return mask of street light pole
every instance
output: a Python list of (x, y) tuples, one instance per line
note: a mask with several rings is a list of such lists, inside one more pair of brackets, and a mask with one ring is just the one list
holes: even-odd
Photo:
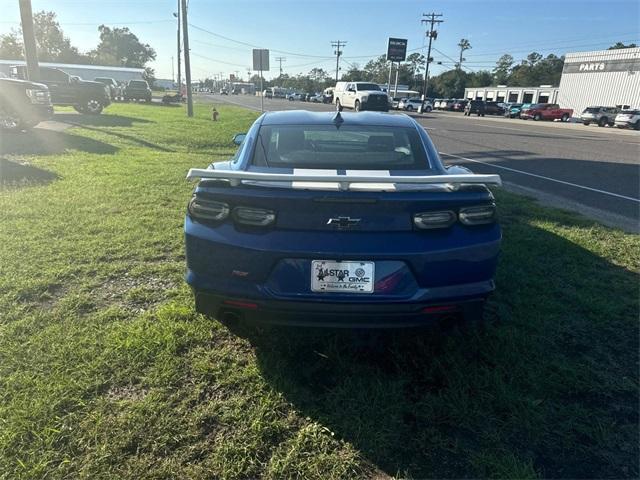
[(178, 22), (177, 33), (177, 79), (178, 95), (181, 95), (181, 25), (180, 27), (181, 19), (181, 9), (180, 0), (177, 0), (178, 4), (178, 8), (177, 13), (174, 13), (174, 17), (176, 17)]

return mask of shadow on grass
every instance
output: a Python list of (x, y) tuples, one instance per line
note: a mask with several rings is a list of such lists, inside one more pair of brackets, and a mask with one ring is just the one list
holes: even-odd
[(107, 114), (95, 115), (87, 115), (71, 113), (55, 113), (52, 120), (65, 123), (76, 126), (125, 127), (130, 127), (137, 123), (154, 123), (149, 120), (133, 117)]
[[(638, 322), (637, 275), (596, 255), (565, 238), (531, 224), (536, 214), (529, 200), (511, 201), (502, 214), (505, 240), (497, 280), (497, 291), (488, 304), (486, 330), (466, 335), (443, 335), (420, 329), (380, 333), (363, 342), (363, 336), (347, 332), (274, 329), (244, 332), (255, 348), (263, 378), (305, 416), (329, 428), (340, 439), (350, 442), (376, 467), (390, 475), (415, 478), (450, 478), (499, 476), (505, 478), (540, 476), (547, 478), (636, 478), (638, 474)], [(558, 215), (564, 227), (585, 226), (585, 222)]]
[(47, 184), (59, 178), (55, 173), (32, 166), (23, 164), (0, 158), (0, 186), (21, 186), (39, 184)]
[(94, 154), (105, 154), (110, 155), (115, 153), (119, 150), (112, 145), (96, 140), (72, 134), (62, 131), (56, 131), (38, 128), (29, 131), (20, 133), (0, 132), (0, 154), (19, 155), (50, 155), (63, 153), (67, 150), (76, 150)]

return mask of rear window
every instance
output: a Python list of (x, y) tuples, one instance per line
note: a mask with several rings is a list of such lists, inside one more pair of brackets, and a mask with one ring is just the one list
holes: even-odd
[(138, 87), (144, 87), (146, 88), (148, 86), (146, 82), (144, 81), (137, 81), (133, 80), (129, 82), (130, 87), (131, 86)]
[(356, 90), (361, 91), (372, 91), (370, 90), (380, 91), (380, 87), (376, 84), (370, 83), (357, 83), (356, 86)]
[(366, 126), (342, 126), (338, 128), (332, 125), (274, 125), (260, 127), (252, 164), (256, 166), (299, 168), (368, 170), (422, 170), (430, 168), (419, 134), (416, 129), (408, 127)]
[(640, 115), (640, 110), (622, 110), (620, 113), (628, 115)]
[(585, 109), (585, 113), (599, 113), (600, 109), (600, 107), (590, 107)]

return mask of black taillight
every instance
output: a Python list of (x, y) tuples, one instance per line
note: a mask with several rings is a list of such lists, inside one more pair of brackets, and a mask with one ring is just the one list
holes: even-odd
[(189, 213), (194, 219), (198, 219), (212, 221), (221, 221), (227, 218), (230, 212), (229, 205), (225, 203), (201, 198), (197, 196), (193, 196), (188, 205), (188, 209)]
[(494, 223), (496, 219), (496, 208), (494, 204), (489, 204), (480, 206), (466, 207), (460, 208), (458, 217), (461, 223), (465, 225), (480, 225)]
[(260, 226), (262, 227), (272, 225), (275, 221), (276, 215), (274, 211), (266, 209), (247, 207), (236, 207), (233, 211), (233, 217), (235, 222), (243, 225)]
[(432, 211), (430, 212), (424, 212), (415, 214), (413, 218), (413, 222), (416, 228), (421, 229), (432, 229), (445, 228), (451, 226), (456, 220), (456, 214), (452, 211)]

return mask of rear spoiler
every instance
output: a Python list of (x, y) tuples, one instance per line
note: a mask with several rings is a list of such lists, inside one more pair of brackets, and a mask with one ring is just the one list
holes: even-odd
[(501, 186), (502, 182), (500, 176), (496, 174), (461, 174), (418, 176), (385, 176), (363, 175), (314, 175), (298, 173), (270, 173), (229, 170), (197, 169), (192, 167), (187, 174), (187, 180), (208, 179), (226, 180), (233, 186), (241, 185), (242, 181), (257, 182), (310, 182), (314, 184), (335, 183), (339, 184), (340, 190), (349, 190), (349, 184), (442, 184), (480, 184)]

